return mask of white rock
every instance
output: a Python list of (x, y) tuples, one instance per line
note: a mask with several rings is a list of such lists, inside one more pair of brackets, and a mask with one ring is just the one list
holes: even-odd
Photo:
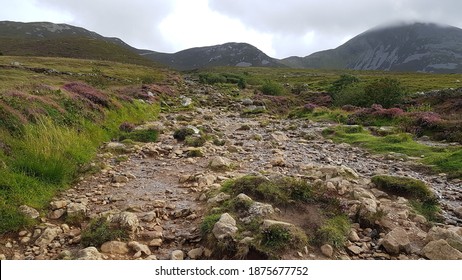
[(39, 217), (40, 216), (39, 212), (35, 209), (26, 205), (22, 205), (19, 207), (19, 211), (26, 216), (32, 219), (35, 219)]
[(382, 244), (388, 253), (397, 255), (401, 252), (403, 252), (410, 253), (411, 247), (410, 241), (407, 233), (403, 228), (399, 227), (397, 227), (390, 232), (385, 236)]
[(103, 259), (102, 254), (98, 252), (98, 250), (94, 247), (88, 247), (84, 249), (78, 251), (75, 257), (76, 260), (101, 260)]
[(183, 260), (184, 258), (184, 252), (180, 250), (176, 250), (172, 252), (171, 253), (170, 259), (173, 260)]
[(332, 246), (328, 244), (325, 244), (321, 246), (321, 249), (320, 247), (322, 253), (327, 257), (331, 258), (333, 255), (333, 253), (334, 251)]
[(360, 239), (356, 231), (352, 229), (349, 234), (348, 239), (349, 240), (352, 242), (359, 242), (360, 240)]
[(139, 226), (139, 221), (137, 217), (134, 213), (128, 212), (121, 212), (116, 214), (108, 216), (108, 220), (110, 223), (117, 224), (119, 228), (127, 230), (133, 233), (136, 231)]
[(149, 244), (149, 246), (155, 247), (159, 247), (163, 245), (162, 244), (163, 242), (161, 238), (155, 238), (151, 240)]
[(202, 257), (204, 250), (203, 248), (195, 248), (191, 250), (187, 254), (190, 259), (200, 259), (198, 258)]
[(216, 204), (224, 201), (229, 199), (231, 196), (228, 194), (222, 192), (220, 193), (214, 197), (209, 199), (207, 202), (210, 204)]
[(35, 242), (35, 245), (38, 246), (42, 247), (47, 245), (51, 243), (57, 236), (63, 232), (61, 228), (57, 227), (47, 227), (40, 236)]
[(459, 207), (455, 209), (454, 208), (454, 212), (457, 217), (462, 219), (462, 206)]
[(430, 242), (422, 249), (421, 254), (427, 258), (431, 260), (462, 260), (462, 253), (448, 244), (449, 243), (442, 239)]
[(271, 134), (270, 135), (271, 139), (281, 144), (286, 142), (289, 141), (289, 137), (287, 137), (287, 135), (282, 132), (275, 132)]
[(72, 202), (73, 203), (69, 203), (69, 204), (67, 207), (67, 214), (70, 215), (75, 215), (86, 214), (87, 210), (86, 206), (84, 204), (80, 203), (76, 203)]
[(266, 219), (266, 220), (263, 221), (263, 226), (262, 224), (263, 229), (266, 229), (274, 225), (279, 225), (285, 227), (294, 227), (294, 225), (290, 223), (279, 221)]
[(67, 206), (68, 205), (68, 201), (62, 200), (58, 201), (54, 201), (50, 203), (51, 209), (54, 210), (61, 209)]
[(109, 241), (102, 244), (101, 248), (101, 252), (111, 254), (127, 254), (129, 251), (129, 249), (126, 243), (125, 242), (115, 241)]
[(352, 245), (346, 248), (352, 253), (356, 255), (358, 255), (362, 253), (364, 251), (361, 248), (355, 245)]
[(221, 240), (227, 237), (234, 237), (238, 230), (235, 219), (228, 214), (229, 213), (225, 213), (223, 214), (222, 214), (219, 220), (214, 226), (212, 232), (217, 239)]
[(218, 170), (229, 169), (231, 165), (231, 160), (228, 159), (223, 157), (217, 156), (213, 158), (212, 159), (209, 164), (210, 168), (214, 170)]
[(210, 175), (206, 175), (199, 178), (198, 181), (199, 187), (203, 187), (212, 185), (216, 180), (216, 176), (209, 174)]

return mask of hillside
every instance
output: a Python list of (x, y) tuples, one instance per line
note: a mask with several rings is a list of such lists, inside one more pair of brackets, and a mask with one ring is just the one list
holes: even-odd
[(244, 43), (227, 43), (225, 44), (206, 47), (192, 48), (171, 54), (155, 52), (150, 52), (142, 54), (144, 56), (158, 62), (178, 70), (190, 70), (200, 68), (220, 66), (236, 66), (247, 67), (251, 66), (256, 67), (282, 67), (283, 65), (275, 59), (268, 56), (254, 46)]
[(46, 22), (25, 23), (6, 21), (0, 22), (0, 53), (4, 55), (19, 56), (35, 56), (58, 57), (77, 58), (103, 60), (145, 65), (156, 65), (153, 62), (138, 55), (137, 50), (117, 38), (104, 37), (94, 32), (89, 31), (83, 28), (73, 26), (65, 24), (57, 24)]
[(293, 67), (335, 69), (374, 70), (399, 71), (411, 71), (445, 73), (462, 73), (462, 29), (454, 27), (422, 23), (409, 24), (375, 28), (367, 31), (357, 36), (335, 49), (318, 52), (303, 58), (297, 57), (292, 57), (282, 60), (287, 65)]

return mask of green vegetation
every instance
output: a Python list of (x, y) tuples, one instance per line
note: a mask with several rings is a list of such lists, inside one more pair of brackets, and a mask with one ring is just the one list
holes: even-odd
[(439, 221), (439, 217), (438, 214), (440, 211), (439, 205), (436, 197), (427, 185), (423, 182), (416, 179), (405, 177), (401, 177), (380, 175), (372, 177), (372, 182), (375, 184), (381, 189), (389, 193), (405, 197), (409, 199), (411, 205), (416, 212), (426, 217), (430, 221)]
[(151, 129), (148, 129), (144, 130), (136, 130), (129, 132), (123, 133), (119, 138), (120, 142), (121, 141), (128, 139), (132, 140), (136, 142), (142, 142), (146, 143), (151, 142), (156, 142), (158, 137), (159, 133), (157, 130)]
[(346, 74), (342, 74), (339, 79), (334, 81), (329, 89), (329, 92), (333, 94), (337, 94), (341, 92), (346, 88), (352, 85), (353, 84), (358, 83), (360, 80), (356, 77), (352, 75)]
[(202, 150), (200, 149), (192, 149), (187, 152), (187, 157), (203, 157), (204, 155)]
[(334, 82), (332, 87), (333, 93), (334, 104), (338, 106), (349, 105), (364, 107), (369, 107), (375, 104), (379, 104), (385, 108), (389, 108), (402, 102), (405, 95), (405, 90), (399, 80), (387, 77), (375, 80), (365, 84), (360, 84), (358, 79), (352, 76), (342, 75), (340, 79)]
[(401, 154), (407, 157), (417, 157), (421, 162), (430, 166), (437, 172), (446, 172), (451, 176), (455, 178), (460, 176), (460, 171), (462, 167), (462, 151), (456, 147), (447, 147), (445, 148), (428, 146), (414, 141), (411, 135), (406, 133), (400, 133), (383, 136), (375, 136), (367, 131), (355, 131), (359, 126), (353, 126), (353, 132), (351, 126), (336, 126), (338, 127), (325, 129), (323, 133), (324, 136), (332, 139), (337, 142), (343, 142), (360, 146), (377, 153), (392, 153)]
[(216, 67), (216, 68), (204, 70), (200, 73), (211, 73), (220, 74), (222, 73), (239, 75), (245, 78), (248, 86), (259, 87), (268, 79), (281, 84), (288, 84), (292, 86), (299, 84), (303, 84), (311, 91), (330, 91), (332, 84), (343, 76), (353, 76), (359, 80), (358, 84), (365, 85), (384, 77), (399, 80), (402, 86), (412, 93), (415, 92), (427, 91), (446, 88), (456, 88), (461, 86), (455, 81), (459, 78), (452, 74), (413, 73), (409, 72), (373, 71), (337, 70), (309, 69), (273, 68), (265, 68), (251, 67), (247, 68), (231, 67)]
[(205, 216), (204, 219), (201, 224), (200, 229), (202, 234), (205, 235), (211, 233), (215, 224), (216, 223), (217, 223), (221, 216), (221, 214), (210, 214), (212, 215)]
[(208, 72), (206, 73), (200, 73), (199, 76), (199, 81), (204, 84), (211, 84), (209, 85), (218, 84), (234, 84), (238, 86), (238, 87), (242, 89), (246, 88), (247, 83), (246, 80), (246, 75), (244, 74), (226, 73), (216, 73)]
[(186, 137), (196, 134), (195, 133), (194, 129), (186, 127), (185, 127), (175, 130), (174, 135), (173, 134), (174, 139), (178, 140), (179, 141), (183, 141), (187, 138)]
[(261, 92), (266, 95), (279, 96), (284, 94), (284, 88), (280, 83), (270, 80), (266, 80), (262, 85), (260, 88)]
[(287, 227), (289, 226), (275, 224), (277, 225), (272, 225), (266, 229), (262, 230), (261, 244), (272, 252), (276, 252), (286, 250), (289, 248), (294, 248), (296, 249), (301, 248), (308, 243), (308, 238), (305, 233), (301, 230), (293, 226)]
[(435, 199), (434, 195), (428, 186), (423, 182), (419, 180), (411, 178), (405, 177), (401, 177), (381, 175), (377, 175), (372, 178), (372, 182), (378, 186), (381, 189), (389, 193), (396, 195), (403, 196), (409, 198), (418, 199), (424, 201), (431, 200)]
[(10, 38), (1, 38), (0, 46), (5, 56), (28, 56), (33, 57), (37, 56), (50, 57), (64, 57), (81, 59), (106, 60), (115, 61), (123, 63), (136, 64), (150, 66), (157, 66), (154, 62), (139, 55), (126, 48), (113, 43), (102, 40), (96, 40), (92, 38), (80, 37), (73, 36), (71, 37), (64, 37), (57, 39), (50, 38), (38, 39)]
[(256, 176), (248, 175), (237, 179), (228, 181), (223, 184), (222, 191), (232, 193), (233, 195), (237, 195), (241, 193), (244, 193), (255, 199), (265, 201), (284, 206), (298, 202), (309, 202), (314, 196), (312, 187), (307, 182), (288, 177), (283, 177), (273, 180), (269, 180), (261, 176)]
[(100, 247), (103, 243), (119, 239), (128, 239), (128, 233), (121, 229), (112, 228), (106, 217), (101, 217), (91, 221), (89, 225), (83, 231), (81, 236), (81, 242), (82, 246), (87, 247), (92, 246), (96, 247)]
[(339, 248), (343, 247), (347, 239), (347, 237), (351, 228), (351, 223), (347, 216), (342, 215), (338, 215), (325, 221), (323, 225), (317, 230), (316, 235), (316, 243), (321, 244), (329, 244), (335, 247)]
[[(8, 64), (12, 61), (21, 61), (22, 68), (0, 68), (2, 87), (0, 91), (0, 178), (0, 233), (18, 229), (32, 223), (17, 211), (20, 205), (25, 204), (40, 210), (47, 207), (49, 200), (59, 191), (66, 189), (78, 175), (91, 170), (90, 163), (95, 158), (97, 150), (102, 143), (114, 138), (131, 139), (135, 141), (153, 141), (158, 136), (156, 131), (140, 131), (124, 132), (119, 129), (122, 123), (138, 124), (156, 117), (159, 111), (159, 106), (142, 93), (141, 77), (149, 75), (156, 81), (163, 79), (164, 73), (154, 68), (116, 63), (54, 58), (10, 57), (5, 56), (0, 59), (0, 65)], [(96, 66), (99, 70), (100, 82), (97, 88), (88, 84), (87, 80)], [(54, 69), (53, 75), (49, 75), (43, 69)]]
[(184, 142), (187, 146), (194, 147), (199, 147), (203, 146), (206, 142), (206, 140), (204, 136), (202, 135), (197, 136), (193, 135), (186, 137)]

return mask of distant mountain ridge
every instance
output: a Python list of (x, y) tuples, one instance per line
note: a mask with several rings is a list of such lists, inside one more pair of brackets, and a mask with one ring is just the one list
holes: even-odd
[(462, 73), (462, 29), (450, 26), (445, 26), (428, 23), (412, 23), (371, 29), (357, 36), (335, 49), (318, 52), (302, 58), (298, 57), (292, 57), (281, 60), (289, 67), (336, 69), (375, 70), (398, 71), (411, 71), (445, 73)]
[(155, 52), (146, 53), (142, 55), (178, 70), (190, 70), (200, 68), (219, 66), (236, 66), (247, 67), (251, 66), (256, 67), (284, 67), (285, 65), (278, 60), (270, 57), (252, 45), (245, 43), (224, 43), (226, 44), (187, 49), (176, 53), (171, 54)]
[(106, 37), (80, 27), (76, 27), (68, 24), (58, 24), (47, 22), (37, 22), (27, 23), (7, 21), (0, 21), (0, 52), (4, 55), (31, 56), (45, 56), (79, 58), (105, 60), (110, 60), (120, 62), (148, 65), (154, 65), (154, 62), (138, 55), (139, 50), (130, 46), (118, 38)]
[(173, 53), (164, 53), (134, 48), (118, 38), (105, 37), (83, 28), (65, 24), (57, 24), (46, 22), (24, 23), (8, 21), (0, 21), (0, 55), (56, 56), (107, 60), (148, 65), (158, 63), (177, 70), (188, 70), (220, 66), (285, 67), (325, 69), (342, 69), (453, 73), (462, 73), (462, 29), (428, 23), (414, 23), (374, 28), (362, 33), (335, 49), (322, 51), (303, 57), (289, 57), (281, 60), (270, 57), (254, 46), (244, 43), (227, 43), (220, 45), (193, 48)]

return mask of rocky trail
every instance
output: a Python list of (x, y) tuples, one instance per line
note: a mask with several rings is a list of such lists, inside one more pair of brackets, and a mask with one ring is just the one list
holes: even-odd
[[(281, 175), (300, 178), (316, 185), (321, 185), (339, 197), (350, 214), (363, 208), (368, 213), (385, 212), (378, 223), (384, 231), (378, 232), (372, 228), (363, 228), (358, 224), (353, 224), (346, 245), (342, 248), (333, 248), (327, 244), (319, 247), (311, 246), (283, 254), (284, 259), (436, 259), (445, 258), (462, 259), (462, 182), (458, 180), (447, 180), (444, 174), (434, 175), (421, 172), (413, 160), (405, 161), (393, 155), (374, 155), (360, 148), (322, 138), (321, 131), (332, 124), (296, 120), (280, 119), (263, 113), (250, 118), (241, 116), (241, 112), (257, 109), (252, 100), (244, 99), (236, 101), (222, 100), (222, 95), (213, 88), (204, 89), (191, 81), (184, 93), (197, 103), (194, 109), (162, 113), (158, 121), (143, 126), (161, 128), (158, 142), (132, 146), (119, 143), (107, 143), (97, 158), (104, 163), (101, 172), (82, 178), (77, 184), (54, 199), (47, 213), (40, 218), (42, 222), (31, 230), (23, 230), (2, 240), (0, 255), (8, 259), (203, 259), (215, 257), (213, 250), (203, 239), (200, 228), (206, 210), (227, 198), (209, 195), (211, 190), (218, 190), (224, 181), (250, 174)], [(414, 213), (405, 198), (390, 196), (374, 187), (370, 179), (374, 174), (386, 174), (412, 177), (423, 181), (433, 188), (442, 203), (444, 222), (440, 224), (429, 224), (423, 216)], [(84, 246), (83, 228), (88, 227), (88, 219), (72, 221), (65, 216), (90, 218), (107, 217), (108, 221), (129, 232), (129, 240), (105, 242), (101, 247)], [(191, 148), (173, 138), (174, 130), (188, 125), (219, 137), (220, 145), (207, 141), (202, 148)], [(302, 219), (292, 218), (297, 212), (275, 215), (278, 211), (269, 206), (268, 218), (304, 225)], [(203, 156), (192, 157), (190, 152), (198, 149)], [(310, 213), (299, 213), (304, 217)], [(224, 234), (232, 236), (232, 231)]]

